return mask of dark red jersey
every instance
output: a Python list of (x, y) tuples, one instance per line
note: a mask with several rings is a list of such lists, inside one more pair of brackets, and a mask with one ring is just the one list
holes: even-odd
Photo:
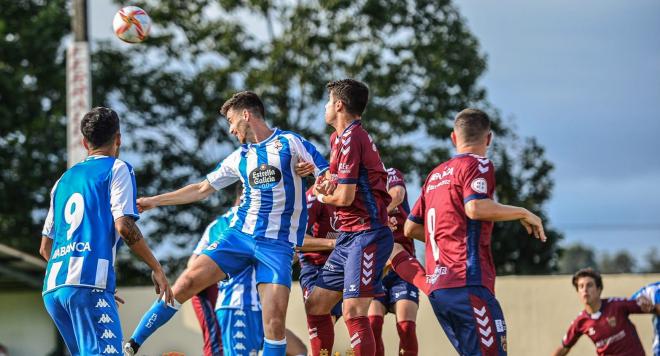
[(470, 286), (484, 286), (494, 293), (495, 269), (491, 249), (492, 222), (472, 220), (466, 216), (464, 205), (472, 199), (492, 199), (495, 187), (495, 177), (494, 166), (489, 159), (471, 154), (461, 154), (437, 166), (426, 179), (420, 196), (408, 218), (412, 221), (424, 225), (426, 240), (426, 271), (429, 275), (427, 281), (431, 292), (437, 289)]
[(412, 239), (405, 237), (404, 232), (404, 224), (410, 212), (408, 201), (407, 191), (403, 174), (398, 170), (394, 168), (390, 168), (386, 170), (388, 174), (387, 185), (388, 192), (392, 187), (401, 186), (406, 192), (403, 202), (400, 204), (390, 212), (388, 214), (390, 225), (395, 227), (393, 233), (395, 243), (401, 244), (408, 253), (413, 256), (415, 255), (414, 250), (414, 243)]
[[(306, 234), (316, 238), (336, 239), (339, 233), (337, 229), (338, 225), (338, 217), (336, 213), (335, 207), (327, 204), (320, 203), (313, 194), (313, 189), (310, 188), (307, 192), (307, 205), (308, 217)], [(323, 265), (332, 251), (321, 251), (317, 252), (305, 252), (299, 254), (301, 264)]]
[(387, 175), (375, 144), (367, 132), (363, 129), (360, 120), (356, 120), (347, 127), (341, 135), (333, 133), (331, 137), (331, 152), (330, 171), (334, 180), (339, 184), (356, 184), (355, 200), (350, 206), (336, 208), (338, 214), (341, 232), (357, 232), (387, 226), (387, 207), (391, 199), (386, 189)]
[(569, 348), (575, 344), (581, 335), (586, 335), (594, 342), (598, 356), (644, 356), (645, 353), (634, 325), (629, 319), (629, 313), (643, 313), (636, 301), (617, 298), (601, 299), (602, 304), (600, 310), (592, 315), (583, 310), (572, 323), (562, 341), (563, 346)]

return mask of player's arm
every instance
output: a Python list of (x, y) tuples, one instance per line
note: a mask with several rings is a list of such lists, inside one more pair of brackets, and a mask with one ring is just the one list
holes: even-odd
[(412, 220), (408, 219), (404, 225), (404, 234), (406, 237), (418, 240), (422, 242), (426, 241), (425, 237), (424, 228), (424, 224), (416, 222)]
[(196, 202), (206, 198), (216, 191), (209, 181), (206, 179), (198, 183), (188, 185), (175, 191), (150, 197), (139, 198), (137, 202), (140, 213), (141, 212), (160, 206), (181, 205)]
[(55, 184), (51, 190), (50, 197), (50, 201), (49, 210), (46, 217), (42, 231), (42, 237), (39, 250), (39, 254), (47, 261), (49, 260), (51, 254), (53, 242), (54, 233), (53, 229), (54, 225), (54, 209), (53, 205), (54, 199), (54, 195), (59, 179)]
[(165, 301), (169, 304), (173, 304), (174, 297), (167, 279), (161, 265), (157, 259), (153, 256), (152, 252), (144, 240), (142, 234), (135, 221), (135, 218), (131, 216), (123, 216), (115, 219), (115, 228), (127, 246), (147, 264), (152, 269), (152, 279), (154, 283), (156, 292), (162, 299), (165, 295)]
[(299, 138), (292, 141), (295, 146), (294, 148), (298, 157), (298, 162), (295, 169), (296, 173), (300, 176), (306, 176), (312, 174), (317, 177), (326, 171), (330, 167), (323, 155), (319, 153), (315, 146), (310, 142), (302, 138)]
[(571, 349), (563, 346), (560, 346), (554, 351), (552, 355), (555, 356), (563, 356), (568, 354), (570, 350)]
[(39, 250), (40, 255), (47, 261), (49, 260), (51, 253), (53, 241), (49, 236), (42, 236), (41, 242)]
[(387, 189), (389, 194), (392, 199), (390, 203), (387, 208), (388, 213), (391, 212), (397, 207), (401, 204), (402, 204), (405, 198), (406, 191), (404, 187), (400, 185), (399, 185), (391, 187), (391, 188)]
[[(425, 242), (426, 240), (425, 236), (424, 223), (424, 216), (426, 216), (426, 199), (424, 193), (421, 194), (415, 203), (404, 225), (404, 234), (406, 237), (416, 239), (420, 241)], [(422, 192), (426, 191), (425, 190), (426, 183), (422, 188)]]
[(350, 206), (353, 202), (355, 198), (356, 188), (356, 184), (343, 184), (340, 182), (331, 194), (327, 195), (320, 192), (316, 195), (317, 199), (321, 202), (327, 204), (335, 206), (340, 207)]
[(313, 236), (306, 234), (303, 241), (303, 245), (297, 249), (301, 252), (307, 252), (328, 251), (334, 249), (336, 240), (334, 239), (318, 238), (314, 238)]
[(492, 221), (504, 221), (519, 220), (529, 234), (533, 234), (538, 239), (542, 241), (546, 241), (546, 237), (543, 226), (542, 220), (536, 215), (524, 208), (508, 205), (498, 203), (491, 199), (473, 199), (464, 204), (466, 214), (471, 220)]

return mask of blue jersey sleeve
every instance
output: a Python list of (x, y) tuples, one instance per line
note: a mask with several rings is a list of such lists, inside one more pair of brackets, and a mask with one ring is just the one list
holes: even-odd
[(302, 161), (310, 162), (314, 164), (315, 168), (314, 176), (317, 176), (325, 172), (329, 167), (328, 163), (324, 157), (316, 148), (312, 143), (301, 137), (296, 135), (296, 139), (292, 140), (295, 152), (299, 157)]

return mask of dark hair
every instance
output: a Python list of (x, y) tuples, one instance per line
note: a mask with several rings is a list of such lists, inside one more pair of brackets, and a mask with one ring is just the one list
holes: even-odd
[(221, 114), (226, 117), (229, 110), (242, 110), (246, 109), (258, 114), (261, 118), (265, 118), (265, 111), (263, 103), (257, 94), (253, 92), (249, 91), (242, 91), (235, 94), (223, 104), (220, 110)]
[(480, 140), (484, 135), (490, 131), (490, 118), (486, 113), (480, 110), (476, 109), (467, 108), (458, 113), (455, 118), (454, 125), (454, 130), (459, 132), (462, 138), (467, 142), (472, 143)]
[(369, 97), (369, 90), (365, 83), (352, 79), (344, 79), (330, 82), (326, 85), (328, 92), (334, 96), (334, 99), (342, 101), (348, 112), (354, 115), (361, 116), (366, 107)]
[(111, 109), (104, 107), (96, 107), (84, 115), (82, 120), (80, 129), (83, 136), (94, 148), (102, 147), (109, 143), (119, 131), (119, 119), (117, 113)]
[(603, 286), (602, 278), (599, 272), (596, 271), (591, 268), (584, 268), (579, 270), (574, 274), (572, 279), (572, 283), (576, 290), (578, 288), (577, 284), (579, 279), (585, 277), (589, 277), (593, 278), (595, 282), (597, 287), (602, 290)]

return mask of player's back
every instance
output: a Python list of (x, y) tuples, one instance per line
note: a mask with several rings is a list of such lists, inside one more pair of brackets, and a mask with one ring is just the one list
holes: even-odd
[(427, 272), (431, 274), (430, 282), (434, 286), (430, 289), (461, 287), (466, 286), (484, 286), (494, 292), (495, 271), (490, 244), (493, 222), (472, 220), (466, 215), (464, 205), (471, 200), (476, 199), (493, 198), (495, 185), (494, 165), (486, 158), (470, 154), (458, 155), (436, 167), (428, 176), (423, 187), (422, 196), (411, 212), (411, 220), (426, 224), (425, 232), (427, 236), (426, 261)]
[(114, 227), (113, 208), (113, 200), (118, 199), (117, 193), (111, 195), (112, 184), (118, 184), (118, 180), (132, 180), (128, 185), (121, 184), (122, 194), (132, 196), (130, 210), (136, 213), (135, 200), (135, 183), (132, 167), (126, 163), (113, 157), (101, 156), (90, 156), (86, 160), (75, 165), (64, 173), (54, 188), (52, 194), (52, 217), (50, 213), (43, 233), (53, 239), (52, 251), (48, 264), (43, 289), (44, 294), (61, 286), (80, 286), (115, 291), (114, 259), (120, 238)]

